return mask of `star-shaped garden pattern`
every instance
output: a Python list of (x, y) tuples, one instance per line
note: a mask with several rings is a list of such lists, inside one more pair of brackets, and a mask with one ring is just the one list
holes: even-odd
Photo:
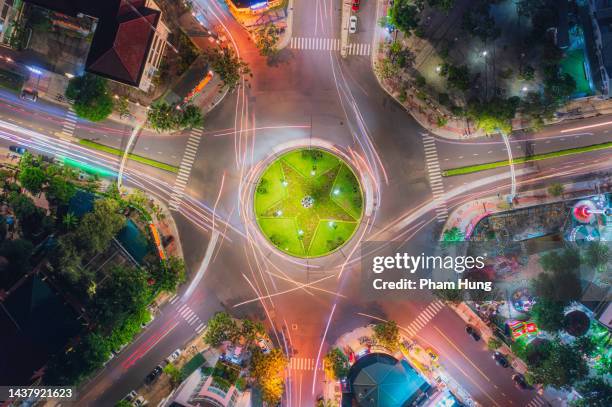
[(262, 174), (255, 196), (255, 210), (258, 222), (264, 234), (273, 244), (286, 253), (301, 257), (318, 257), (332, 252), (348, 241), (357, 227), (361, 217), (362, 195), (358, 180), (345, 162), (329, 153), (321, 150), (298, 150), (285, 154), (278, 159)]

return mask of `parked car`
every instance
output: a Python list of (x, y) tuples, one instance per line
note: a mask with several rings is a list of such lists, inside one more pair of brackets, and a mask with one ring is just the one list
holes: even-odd
[(527, 389), (530, 387), (525, 378), (522, 374), (514, 374), (512, 377), (513, 382), (514, 382), (516, 387), (523, 389)]
[(353, 0), (352, 5), (352, 10), (355, 12), (359, 11), (360, 5), (360, 0)]
[(38, 94), (37, 91), (32, 91), (25, 89), (21, 91), (21, 98), (24, 100), (28, 100), (34, 102), (36, 102), (38, 98)]
[(467, 325), (465, 329), (466, 333), (472, 337), (475, 341), (479, 341), (481, 338), (481, 337), (477, 330), (473, 327), (469, 325)]
[(140, 407), (145, 406), (149, 403), (148, 402), (143, 396), (139, 396), (136, 400), (133, 401), (132, 405), (135, 407)]
[(137, 392), (135, 390), (131, 390), (124, 398), (124, 400), (128, 402), (131, 402), (135, 400), (139, 397)]
[(503, 367), (506, 368), (510, 366), (510, 364), (507, 358), (501, 353), (497, 351), (495, 351), (492, 357), (498, 365)]
[(25, 148), (20, 146), (12, 145), (8, 147), (10, 151), (21, 155), (25, 154), (28, 150)]
[(356, 33), (357, 29), (357, 17), (353, 15), (352, 15), (349, 20), (349, 33)]
[(181, 354), (181, 349), (176, 349), (175, 351), (166, 358), (167, 363), (171, 363), (178, 359)]
[(146, 384), (149, 385), (156, 381), (159, 377), (163, 369), (160, 365), (158, 365), (146, 376), (145, 381)]

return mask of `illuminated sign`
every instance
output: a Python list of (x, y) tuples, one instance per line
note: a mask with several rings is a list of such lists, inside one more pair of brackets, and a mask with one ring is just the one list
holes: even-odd
[(253, 10), (261, 9), (262, 8), (267, 7), (268, 3), (267, 1), (263, 1), (263, 2), (256, 3), (250, 6), (250, 9)]

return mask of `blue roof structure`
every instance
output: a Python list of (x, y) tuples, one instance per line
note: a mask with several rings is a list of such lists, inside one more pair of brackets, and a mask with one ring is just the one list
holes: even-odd
[(349, 379), (353, 399), (360, 407), (402, 407), (410, 405), (420, 398), (431, 387), (422, 376), (404, 360), (399, 361), (390, 355), (381, 353), (372, 353), (361, 358), (353, 365), (349, 374)]

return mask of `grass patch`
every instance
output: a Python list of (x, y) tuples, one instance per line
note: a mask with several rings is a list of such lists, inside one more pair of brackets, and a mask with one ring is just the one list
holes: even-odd
[[(167, 164), (151, 159), (147, 158), (134, 154), (128, 154), (128, 158), (134, 161), (170, 172), (174, 173), (178, 173), (178, 167)], [(108, 153), (119, 157), (123, 156), (123, 151), (118, 149), (94, 142), (89, 140), (81, 139), (78, 144), (94, 149)]]
[(318, 257), (331, 253), (346, 243), (351, 237), (357, 228), (362, 215), (363, 195), (357, 178), (345, 162), (331, 153), (317, 149), (298, 149), (287, 153), (275, 160), (264, 172), (261, 177), (255, 192), (254, 209), (258, 224), (263, 233), (272, 244), (285, 253), (300, 257)]
[[(531, 162), (577, 154), (586, 152), (602, 150), (612, 148), (612, 142), (598, 144), (582, 147), (571, 148), (548, 153), (538, 154), (527, 157), (520, 157), (513, 159), (513, 164), (519, 164)], [(442, 175), (447, 177), (452, 176), (468, 174), (502, 167), (510, 165), (508, 160), (503, 160), (494, 162), (467, 166), (455, 168), (443, 171)]]
[(24, 77), (14, 72), (2, 69), (0, 69), (0, 87), (2, 87), (15, 92), (20, 92), (22, 88), (25, 81)]

